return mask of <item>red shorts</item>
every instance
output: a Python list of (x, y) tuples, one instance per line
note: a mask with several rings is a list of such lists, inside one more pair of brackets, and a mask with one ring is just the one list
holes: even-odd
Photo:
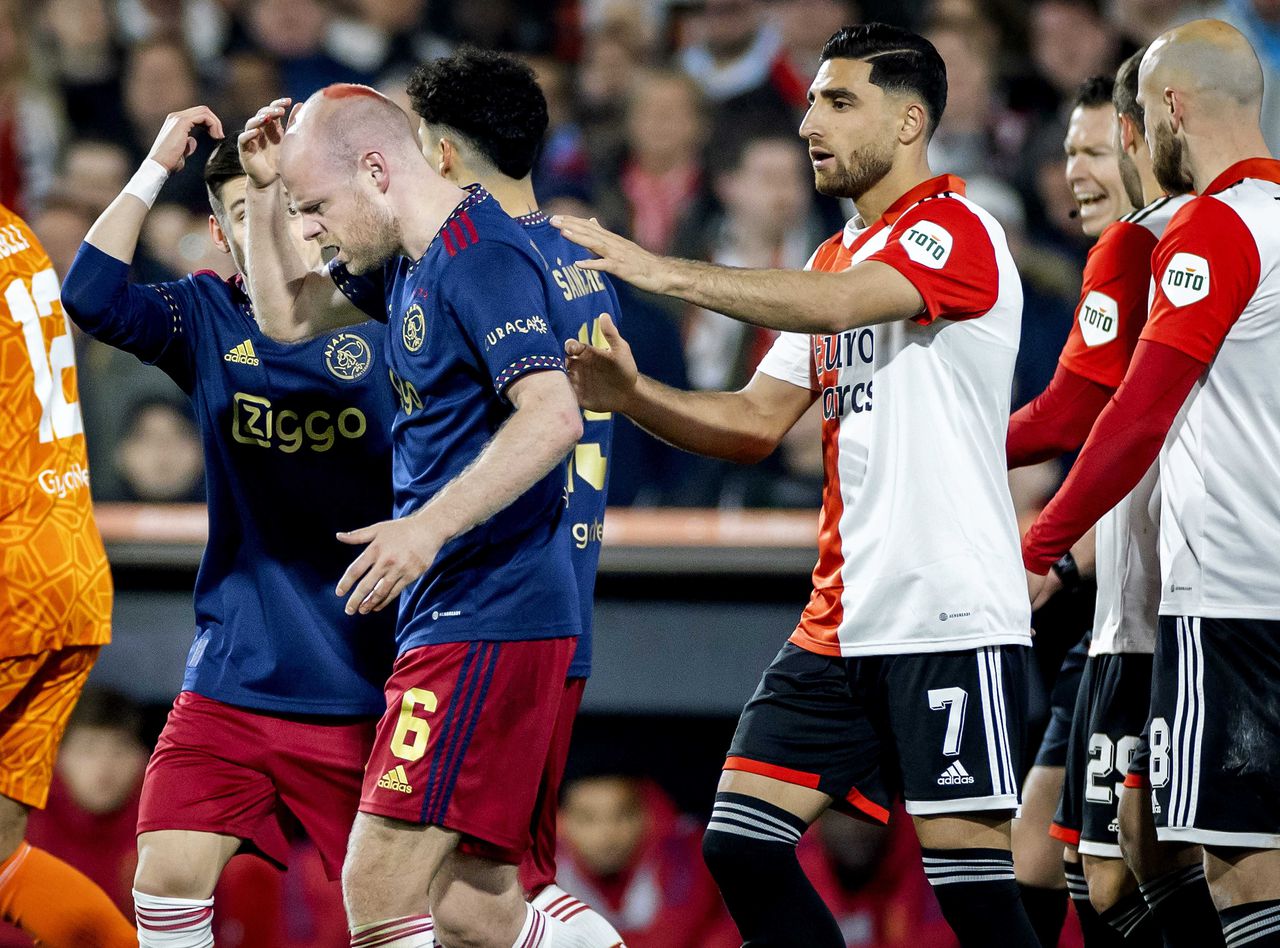
[(517, 865), (531, 846), (531, 827), (539, 792), (548, 764), (565, 687), (566, 673), (576, 647), (576, 637), (539, 640), (462, 642), (420, 646), (399, 655), (386, 686), (388, 710), (381, 721), (366, 771), (360, 811), (408, 822), (441, 826), (471, 837), (468, 852)]
[(374, 721), (345, 718), (308, 719), (302, 716), (280, 716), (241, 709), (191, 692), (179, 693), (147, 768), (140, 805), (138, 833), (166, 830), (189, 830), (235, 836), (244, 841), (245, 847), (284, 869), (291, 849), (286, 830), (296, 821), (318, 847), (328, 878), (339, 879), (350, 828), (357, 810), (364, 770), (374, 737)]
[(556, 881), (557, 821), (560, 791), (568, 759), (573, 729), (586, 685), (586, 678), (571, 677), (566, 680), (550, 751), (540, 787), (532, 825), (532, 847), (520, 865), (519, 878), (523, 890), (534, 894)]

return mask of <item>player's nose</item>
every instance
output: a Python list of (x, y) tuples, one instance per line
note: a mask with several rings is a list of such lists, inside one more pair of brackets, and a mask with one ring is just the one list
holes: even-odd
[(325, 231), (322, 226), (315, 218), (304, 218), (303, 225), (303, 236), (305, 240), (315, 240)]

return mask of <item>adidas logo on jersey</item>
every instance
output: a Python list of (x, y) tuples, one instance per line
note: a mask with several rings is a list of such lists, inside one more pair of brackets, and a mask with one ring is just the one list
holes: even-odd
[(958, 759), (952, 763), (937, 779), (938, 785), (942, 786), (972, 784), (976, 781), (967, 771)]
[(251, 340), (247, 339), (224, 354), (224, 361), (253, 366), (261, 364)]
[(392, 790), (407, 794), (412, 793), (412, 788), (408, 781), (403, 765), (398, 765), (383, 775), (379, 780), (377, 786), (384, 789)]

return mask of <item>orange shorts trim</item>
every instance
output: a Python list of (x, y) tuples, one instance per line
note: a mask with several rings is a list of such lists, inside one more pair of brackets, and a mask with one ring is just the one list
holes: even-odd
[(854, 788), (849, 793), (844, 800), (846, 804), (879, 823), (884, 824), (889, 823), (890, 811), (871, 800)]
[(752, 773), (795, 785), (817, 790), (820, 782), (819, 775), (804, 772), (741, 757), (731, 757), (726, 759), (723, 769)]
[(1127, 773), (1123, 783), (1124, 787), (1132, 789), (1152, 789), (1148, 779), (1145, 775), (1136, 773)]
[(1060, 826), (1056, 823), (1052, 823), (1048, 831), (1048, 835), (1069, 845), (1078, 847), (1081, 835), (1080, 831), (1074, 830)]
[(100, 649), (97, 645), (70, 647), (34, 655), (0, 659), (0, 795), (32, 807), (41, 808), (45, 805), (52, 780), (54, 761), (69, 718), (77, 702)]

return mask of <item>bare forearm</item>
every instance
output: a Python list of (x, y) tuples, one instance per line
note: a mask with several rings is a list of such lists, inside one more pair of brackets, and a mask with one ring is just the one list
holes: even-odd
[(122, 192), (111, 203), (89, 230), (84, 241), (112, 258), (131, 265), (149, 208), (142, 200), (131, 194)]
[(506, 508), (558, 465), (581, 436), (581, 418), (575, 410), (558, 407), (542, 410), (532, 407), (516, 411), (499, 429), (477, 459), (413, 516), (429, 518), (433, 527), (446, 541), (466, 532)]
[(279, 178), (267, 187), (248, 186), (246, 193), (246, 277), (256, 320), (266, 336), (285, 341), (293, 341), (309, 334), (305, 318), (297, 304), (308, 269), (296, 251), (288, 227), (287, 197)]
[(686, 391), (672, 388), (645, 376), (640, 376), (633, 394), (622, 410), (631, 420), (654, 436), (678, 448), (697, 454), (745, 463), (754, 463), (768, 456), (777, 445), (777, 440), (765, 432), (748, 400), (739, 392)]

